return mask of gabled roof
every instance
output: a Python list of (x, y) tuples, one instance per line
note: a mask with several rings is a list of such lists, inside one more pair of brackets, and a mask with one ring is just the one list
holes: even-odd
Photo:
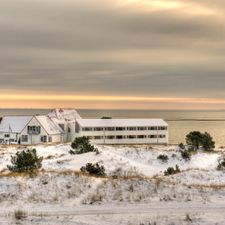
[(35, 117), (39, 123), (40, 123), (47, 133), (51, 135), (55, 134), (59, 134), (63, 133), (63, 131), (58, 124), (54, 123), (54, 122), (50, 117), (46, 116), (35, 116)]
[(34, 116), (7, 116), (3, 117), (1, 122), (0, 125), (0, 132), (11, 133), (20, 133), (29, 122), (32, 118)]
[(29, 124), (29, 123), (34, 117), (39, 122), (42, 127), (47, 133), (51, 135), (55, 134), (59, 134), (63, 133), (62, 129), (60, 128), (58, 124), (54, 123), (48, 116), (43, 116), (45, 115), (41, 116), (7, 116), (3, 117), (1, 122), (0, 125), (0, 132), (9, 133), (21, 133), (25, 127)]
[(83, 127), (132, 127), (145, 126), (143, 127), (150, 126), (168, 126), (168, 124), (162, 119), (78, 119), (77, 122)]
[(54, 109), (50, 111), (48, 115), (51, 118), (56, 118), (60, 120), (69, 121), (75, 121), (77, 119), (81, 119), (81, 117), (78, 112), (74, 109)]

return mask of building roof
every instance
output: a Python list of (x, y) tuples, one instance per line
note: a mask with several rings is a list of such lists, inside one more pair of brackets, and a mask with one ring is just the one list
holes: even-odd
[(132, 127), (145, 126), (143, 127), (150, 126), (168, 126), (168, 124), (162, 119), (77, 119), (77, 122), (83, 127)]
[(1, 122), (0, 125), (0, 132), (13, 133), (20, 133), (29, 122), (31, 120), (33, 116), (7, 116), (3, 117)]
[(58, 124), (54, 123), (54, 122), (50, 117), (46, 116), (35, 116), (39, 123), (40, 123), (47, 133), (51, 135), (56, 134), (61, 134), (63, 131)]
[(21, 133), (23, 130), (29, 123), (32, 119), (32, 118), (36, 118), (37, 120), (40, 124), (45, 130), (48, 134), (59, 134), (63, 132), (59, 125), (55, 123), (47, 116), (6, 116), (4, 117), (3, 117), (1, 122), (0, 125), (0, 132), (9, 133)]
[(75, 121), (77, 119), (81, 119), (81, 117), (78, 112), (74, 109), (54, 109), (50, 111), (48, 115), (51, 118), (56, 118), (60, 120), (69, 121)]

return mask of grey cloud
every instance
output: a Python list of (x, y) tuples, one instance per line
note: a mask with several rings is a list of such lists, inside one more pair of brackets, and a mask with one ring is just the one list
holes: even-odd
[(0, 9), (0, 89), (22, 90), (42, 92), (53, 92), (83, 94), (124, 95), (156, 96), (217, 97), (225, 98), (224, 88), (225, 78), (224, 54), (225, 50), (225, 31), (223, 21), (224, 17), (220, 13), (225, 5), (219, 1), (200, 1), (205, 6), (218, 10), (218, 14), (208, 16), (184, 14), (178, 11), (158, 12), (150, 12), (120, 9), (115, 7), (112, 1), (95, 0), (73, 1), (35, 1), (21, 0), (19, 5), (13, 0), (4, 0)]

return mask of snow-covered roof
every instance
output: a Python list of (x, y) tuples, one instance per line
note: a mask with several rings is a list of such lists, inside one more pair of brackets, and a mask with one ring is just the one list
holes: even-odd
[(75, 121), (77, 119), (81, 119), (81, 117), (78, 112), (74, 109), (54, 109), (50, 111), (48, 115), (51, 118), (56, 118), (60, 120), (71, 121)]
[(0, 125), (0, 132), (7, 133), (21, 133), (22, 131), (29, 123), (32, 119), (34, 117), (35, 117), (40, 124), (46, 131), (49, 134), (59, 134), (63, 132), (59, 125), (55, 123), (47, 116), (43, 116), (7, 116), (3, 117), (1, 122)]
[(11, 133), (20, 133), (23, 129), (29, 122), (32, 118), (34, 116), (6, 116), (4, 117), (3, 117), (1, 122), (0, 125), (0, 132)]
[(139, 127), (154, 126), (168, 126), (168, 124), (162, 119), (77, 119), (77, 122), (83, 127), (136, 127), (141, 126)]
[(44, 116), (35, 116), (38, 121), (46, 131), (47, 133), (51, 135), (52, 134), (59, 134), (63, 132), (61, 128), (60, 128), (58, 124), (54, 123), (54, 122), (50, 117), (46, 116), (42, 115)]

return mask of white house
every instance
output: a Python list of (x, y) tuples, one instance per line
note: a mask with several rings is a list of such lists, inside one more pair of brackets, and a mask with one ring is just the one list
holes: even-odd
[(64, 142), (64, 132), (59, 125), (54, 122), (50, 117), (46, 116), (4, 116), (0, 124), (0, 143), (10, 143), (28, 145), (44, 143), (48, 142), (55, 143)]
[(82, 119), (75, 109), (53, 109), (47, 115), (39, 116), (41, 115), (31, 116), (4, 116), (0, 124), (0, 143), (13, 143), (17, 144), (30, 145), (44, 143), (54, 143), (71, 142), (77, 137), (85, 136), (89, 137), (92, 143), (97, 144), (168, 144), (168, 125), (163, 119)]
[(48, 115), (54, 122), (55, 123), (59, 125), (64, 132), (64, 142), (69, 142), (74, 140), (75, 138), (75, 122), (77, 119), (81, 119), (81, 117), (78, 112), (74, 109), (52, 109), (48, 114)]
[(168, 144), (168, 124), (164, 120), (160, 119), (77, 119), (75, 128), (76, 128), (75, 136), (85, 136), (89, 137), (92, 143), (97, 144)]

